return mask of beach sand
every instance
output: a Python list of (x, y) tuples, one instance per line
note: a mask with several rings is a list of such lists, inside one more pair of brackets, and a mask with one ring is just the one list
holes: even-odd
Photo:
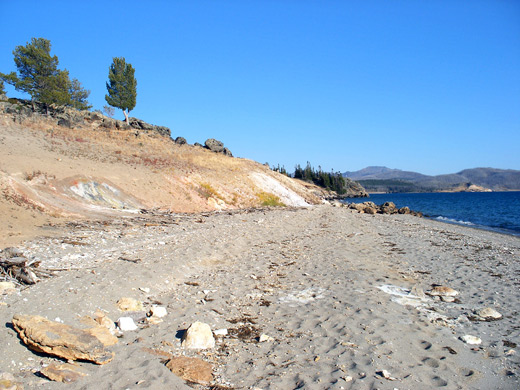
[[(404, 215), (365, 215), (344, 208), (325, 205), (298, 209), (251, 210), (198, 214), (159, 214), (101, 222), (80, 222), (49, 228), (49, 238), (37, 238), (18, 247), (28, 256), (41, 260), (41, 267), (63, 269), (58, 275), (1, 297), (0, 316), (2, 321), (0, 371), (12, 374), (27, 389), (157, 389), (212, 388), (184, 382), (164, 365), (169, 356), (199, 357), (213, 365), (213, 388), (260, 389), (519, 389), (520, 359), (517, 345), (520, 341), (520, 289), (520, 238)], [(39, 315), (78, 327), (85, 327), (82, 318), (102, 309), (114, 321), (125, 314), (118, 310), (117, 301), (124, 296), (143, 301), (146, 312), (153, 304), (166, 306), (168, 313), (160, 324), (140, 325), (138, 330), (124, 332), (117, 345), (108, 348), (116, 353), (111, 363), (100, 366), (84, 362), (77, 363), (87, 376), (71, 384), (54, 383), (38, 375), (39, 370), (58, 359), (30, 351), (20, 340), (10, 324), (15, 314)], [(212, 330), (227, 329), (229, 335), (217, 336), (215, 348), (204, 350), (181, 349), (181, 334), (195, 321), (207, 322)], [(424, 294), (435, 284), (450, 287), (460, 292), (454, 303)], [(492, 307), (504, 316), (497, 321), (476, 321), (475, 310)], [(460, 339), (467, 334), (481, 338), (481, 345), (466, 344)], [(257, 342), (261, 334), (268, 336), (267, 341)]]

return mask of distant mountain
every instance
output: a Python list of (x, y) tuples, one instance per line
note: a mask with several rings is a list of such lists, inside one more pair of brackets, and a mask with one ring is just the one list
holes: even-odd
[(405, 171), (379, 166), (372, 166), (353, 172), (345, 172), (342, 176), (358, 181), (369, 192), (427, 192), (450, 191), (470, 191), (490, 189), (494, 191), (520, 190), (520, 171), (516, 170), (507, 170), (491, 168), (481, 168), (467, 169), (457, 173), (433, 176), (425, 175), (415, 172)]

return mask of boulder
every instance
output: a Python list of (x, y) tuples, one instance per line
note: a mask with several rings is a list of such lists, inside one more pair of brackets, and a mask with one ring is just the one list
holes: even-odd
[(130, 117), (129, 120), (129, 124), (131, 128), (143, 130), (153, 130), (153, 125), (147, 123), (140, 119), (132, 117)]
[(194, 146), (201, 147), (203, 148), (205, 146), (197, 142), (196, 143), (195, 141)]
[(179, 356), (171, 359), (167, 362), (166, 367), (170, 369), (174, 374), (187, 381), (203, 385), (209, 384), (213, 380), (212, 367), (210, 363), (206, 362), (199, 358)]
[(398, 211), (399, 214), (410, 214), (411, 212), (411, 211), (408, 206), (407, 208), (406, 206), (401, 208)]
[(205, 147), (210, 150), (216, 153), (221, 153), (224, 151), (224, 147), (223, 143), (215, 139), (207, 139), (205, 142)]
[(222, 153), (226, 155), (226, 156), (233, 157), (232, 152), (227, 148), (225, 146)]
[(379, 207), (379, 209), (380, 213), (385, 214), (394, 214), (398, 212), (397, 208), (393, 202), (385, 202), (384, 204)]
[(170, 136), (171, 138), (171, 132), (169, 128), (164, 126), (154, 126), (154, 131), (155, 131), (161, 135), (169, 138)]
[(87, 331), (57, 322), (48, 320), (40, 316), (20, 315), (15, 315), (12, 321), (14, 329), (18, 332), (20, 339), (31, 349), (37, 352), (45, 353), (65, 359), (70, 360), (87, 360), (101, 365), (109, 362), (114, 358), (114, 353), (107, 351), (99, 339)]
[(177, 137), (175, 140), (175, 143), (181, 145), (187, 144), (187, 142), (185, 138), (181, 137)]
[(184, 334), (182, 340), (182, 347), (186, 348), (195, 349), (209, 349), (215, 347), (215, 340), (212, 333), (210, 326), (207, 324), (198, 321), (190, 325), (190, 326)]

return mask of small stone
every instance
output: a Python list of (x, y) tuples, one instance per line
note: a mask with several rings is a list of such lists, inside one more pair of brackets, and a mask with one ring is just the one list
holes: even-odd
[(456, 298), (452, 296), (440, 296), (440, 299), (444, 302), (454, 302)]
[(343, 380), (347, 382), (351, 382), (353, 379), (353, 377), (351, 376), (346, 376), (341, 378), (343, 379)]
[(432, 296), (441, 296), (446, 297), (451, 296), (451, 297), (459, 295), (458, 291), (446, 286), (436, 286), (430, 290), (430, 291), (426, 293)]
[(470, 335), (466, 335), (461, 337), (461, 340), (466, 343), (472, 345), (478, 345), (482, 343), (482, 340), (478, 337)]
[(151, 310), (150, 311), (150, 315), (151, 317), (162, 318), (166, 316), (167, 314), (167, 310), (165, 307), (161, 306), (152, 306)]
[(269, 342), (274, 341), (274, 338), (265, 334), (261, 334), (259, 338), (259, 342)]
[(384, 378), (391, 381), (396, 381), (397, 379), (391, 376), (391, 375), (387, 370), (383, 370), (376, 373), (378, 374)]
[(502, 318), (502, 314), (495, 310), (495, 309), (488, 307), (487, 307), (478, 311), (476, 314), (483, 319), (488, 320), (486, 319), (491, 319), (496, 320)]
[(228, 330), (224, 328), (223, 329), (219, 329), (214, 331), (213, 332), (215, 336), (226, 336), (228, 334)]
[(199, 358), (186, 357), (182, 356), (183, 357), (175, 357), (169, 360), (166, 365), (174, 374), (187, 381), (194, 382), (203, 385), (207, 385), (213, 379), (212, 368), (211, 364)]
[(138, 329), (137, 325), (135, 324), (133, 319), (130, 317), (120, 317), (117, 322), (119, 329), (124, 332), (125, 331), (133, 331)]
[(182, 347), (186, 348), (195, 349), (209, 349), (215, 347), (215, 340), (212, 333), (209, 325), (198, 321), (190, 325), (190, 326), (184, 334), (182, 342)]
[(140, 287), (139, 290), (148, 294), (151, 291), (150, 288), (144, 287)]
[(70, 383), (75, 382), (79, 379), (87, 375), (79, 370), (79, 367), (68, 363), (58, 365), (52, 362), (50, 365), (41, 370), (41, 374), (53, 381), (66, 383)]
[(321, 359), (320, 356), (315, 356), (314, 361), (317, 362)]
[(138, 311), (143, 310), (143, 306), (142, 302), (135, 300), (137, 299), (125, 297), (123, 298), (122, 298), (117, 302), (119, 310), (124, 311)]
[(505, 356), (512, 356), (516, 354), (516, 351), (513, 349), (511, 349), (505, 352)]

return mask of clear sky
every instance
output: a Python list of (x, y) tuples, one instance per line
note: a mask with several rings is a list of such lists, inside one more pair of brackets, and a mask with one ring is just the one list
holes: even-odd
[[(0, 0), (1, 35), (0, 44), (0, 72), (15, 70), (12, 52), (17, 45), (25, 45), (33, 36), (49, 39), (61, 65), (91, 91), (89, 100), (95, 108), (103, 108), (109, 66), (113, 57), (122, 56), (136, 68), (137, 106), (130, 114), (151, 123), (171, 127), (172, 137), (183, 136), (191, 143), (213, 138), (221, 140), (237, 156), (284, 166), (291, 172), (297, 163), (304, 165), (307, 161), (326, 170), (344, 171), (379, 165), (431, 174), (453, 173), (466, 168), (485, 167), (520, 169), (520, 0), (428, 0), (337, 1), (317, 0), (83, 1)], [(8, 85), (8, 96), (24, 97)], [(115, 117), (124, 118), (119, 109)]]

